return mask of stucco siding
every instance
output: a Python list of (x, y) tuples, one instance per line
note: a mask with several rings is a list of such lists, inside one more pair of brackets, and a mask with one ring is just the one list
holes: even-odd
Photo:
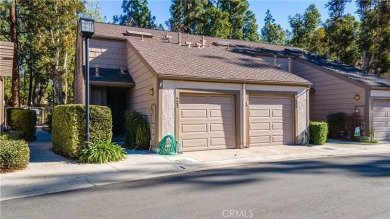
[[(313, 83), (312, 87), (316, 91), (310, 95), (310, 118), (314, 121), (327, 121), (327, 115), (331, 113), (344, 112), (349, 114), (354, 112), (357, 107), (364, 109), (365, 103), (365, 89), (352, 83), (350, 83), (335, 76), (333, 76), (317, 68), (310, 66), (307, 64), (295, 60), (292, 64), (292, 73), (293, 73)], [(355, 95), (360, 94), (360, 100), (355, 100)], [(364, 120), (364, 113), (361, 112), (362, 119)]]
[(236, 113), (236, 117), (241, 121), (236, 126), (240, 135), (236, 137), (239, 138), (240, 147), (247, 147), (246, 119), (245, 106), (246, 98), (245, 94), (249, 94), (248, 91), (261, 91), (268, 92), (272, 91), (281, 92), (292, 92), (297, 93), (296, 98), (298, 111), (297, 109), (296, 133), (293, 134), (299, 141), (300, 137), (307, 127), (307, 116), (306, 112), (308, 101), (306, 94), (306, 87), (287, 86), (265, 85), (259, 85), (247, 84), (243, 86), (243, 84), (229, 83), (199, 82), (185, 81), (165, 80), (162, 82), (161, 113), (161, 134), (163, 136), (169, 133), (176, 134), (176, 112), (177, 90), (221, 92), (232, 92), (236, 94), (237, 98), (236, 103), (239, 104), (239, 109)]
[(117, 69), (120, 67), (125, 69), (127, 65), (126, 60), (126, 41), (116, 41), (110, 40), (96, 39), (92, 38), (89, 43), (89, 47), (90, 53), (89, 52), (90, 67), (94, 67), (98, 66), (101, 68), (106, 68)]
[[(156, 110), (155, 106), (157, 102), (157, 78), (149, 69), (132, 48), (129, 42), (127, 42), (126, 45), (127, 68), (135, 83), (135, 87), (129, 90), (129, 97), (128, 108), (146, 115), (147, 118), (150, 124), (152, 136), (152, 145), (155, 144), (156, 124)], [(154, 92), (154, 96), (150, 94), (152, 88)]]

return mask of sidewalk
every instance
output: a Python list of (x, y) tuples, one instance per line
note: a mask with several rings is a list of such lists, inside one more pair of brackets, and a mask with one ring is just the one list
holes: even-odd
[(201, 170), (254, 163), (287, 160), (317, 158), (321, 157), (358, 155), (382, 153), (390, 153), (390, 144), (386, 142), (379, 144), (365, 144), (346, 142), (333, 141), (323, 146), (307, 147), (303, 146), (273, 146), (243, 149), (233, 149), (195, 152), (188, 152), (175, 156), (163, 156), (147, 151), (134, 151), (128, 150), (127, 159), (120, 162), (104, 164), (79, 164), (74, 161), (64, 158), (55, 154), (51, 151), (51, 135), (38, 129), (37, 134), (38, 139), (34, 142), (30, 144), (31, 154), (30, 163), (27, 169), (11, 173), (1, 174), (0, 177), (1, 190), (0, 195), (0, 201), (11, 199), (90, 187), (95, 186), (162, 176)]

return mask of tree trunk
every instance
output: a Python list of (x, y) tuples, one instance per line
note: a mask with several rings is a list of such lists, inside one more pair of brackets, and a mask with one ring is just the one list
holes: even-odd
[(18, 61), (18, 47), (17, 26), (17, 17), (16, 4), (16, 0), (13, 0), (13, 3), (10, 8), (10, 34), (11, 42), (15, 43), (14, 44), (14, 45), (13, 56), (14, 54), (12, 69), (12, 83), (11, 94), (12, 106), (14, 107), (18, 107), (20, 106), (19, 97), (19, 71), (18, 66), (19, 68)]
[(40, 76), (37, 74), (35, 74), (35, 80), (34, 89), (32, 94), (32, 98), (33, 106), (36, 107), (40, 106), (41, 93), (44, 93), (41, 91), (41, 87)]

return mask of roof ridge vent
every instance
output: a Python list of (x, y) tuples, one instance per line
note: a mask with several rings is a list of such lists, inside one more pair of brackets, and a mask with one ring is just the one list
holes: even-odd
[(129, 36), (141, 37), (142, 41), (143, 39), (144, 38), (153, 38), (153, 35), (150, 33), (146, 32), (134, 31), (130, 30), (126, 30), (126, 35)]
[(172, 38), (172, 36), (168, 35), (168, 31), (167, 31), (164, 39), (168, 41), (168, 43), (170, 43)]
[(185, 44), (189, 47), (187, 48), (191, 48), (191, 47), (193, 43), (191, 42), (185, 42)]

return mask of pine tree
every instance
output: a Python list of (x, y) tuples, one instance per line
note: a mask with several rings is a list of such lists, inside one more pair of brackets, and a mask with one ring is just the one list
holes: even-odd
[(243, 39), (249, 41), (255, 41), (255, 42), (259, 41), (258, 24), (257, 26), (255, 15), (252, 11), (248, 10), (247, 10), (244, 17), (243, 35)]
[(284, 31), (280, 25), (275, 23), (275, 19), (273, 17), (270, 12), (270, 10), (267, 10), (265, 19), (264, 20), (265, 24), (261, 31), (261, 40), (267, 43), (281, 45), (285, 44), (286, 36), (286, 31)]
[(123, 0), (122, 5), (123, 13), (125, 14), (119, 15), (120, 16), (116, 15), (113, 17), (113, 23), (117, 23), (122, 25), (126, 25), (144, 28), (156, 28), (155, 20), (155, 16), (151, 16), (151, 13), (148, 7), (148, 1), (146, 0)]
[(359, 57), (359, 48), (357, 40), (359, 33), (359, 22), (357, 22), (355, 17), (351, 15), (343, 15), (345, 4), (350, 0), (331, 0), (326, 4), (329, 9), (330, 18), (325, 22), (324, 27), (326, 34), (327, 44), (329, 51), (330, 58), (335, 59), (340, 62), (346, 64), (350, 65), (355, 66)]
[(198, 26), (203, 24), (202, 22), (205, 11), (206, 8), (211, 6), (209, 1), (205, 0), (172, 0), (172, 4), (170, 8), (171, 17), (166, 23), (171, 31), (189, 33), (194, 33)]
[(247, 0), (220, 0), (218, 4), (219, 8), (223, 11), (228, 13), (229, 15), (229, 21), (231, 25), (230, 38), (237, 39), (243, 39), (243, 35), (244, 19), (245, 13), (248, 9), (249, 5)]
[(229, 22), (229, 14), (218, 9), (214, 7), (207, 7), (203, 15), (201, 23), (198, 25), (195, 31), (196, 34), (203, 35), (218, 37), (223, 38), (228, 38), (230, 35), (230, 30), (231, 26)]
[(312, 37), (317, 28), (320, 23), (321, 22), (320, 17), (321, 16), (318, 10), (314, 4), (311, 4), (305, 11), (303, 15), (301, 14), (297, 14), (293, 17), (289, 16), (289, 22), (292, 29), (292, 36), (290, 41), (291, 45), (302, 48), (307, 49), (308, 49)]
[(367, 71), (378, 74), (386, 72), (390, 69), (390, 1), (384, 0), (367, 0), (365, 1), (356, 1), (359, 7), (359, 13), (361, 20), (361, 28), (359, 42), (361, 50), (362, 68)]

